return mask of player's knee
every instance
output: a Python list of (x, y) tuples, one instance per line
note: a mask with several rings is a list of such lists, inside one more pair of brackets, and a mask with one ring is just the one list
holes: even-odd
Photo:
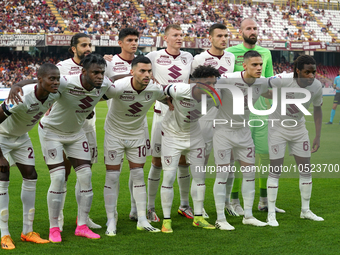
[(130, 175), (132, 180), (135, 181), (140, 180), (144, 180), (144, 173), (143, 168), (133, 168), (135, 169), (130, 169)]
[(57, 167), (52, 169), (50, 169), (51, 187), (53, 190), (57, 191), (61, 191), (63, 186), (65, 182), (65, 168), (62, 166)]
[(77, 178), (81, 187), (81, 189), (90, 189), (91, 187), (91, 180), (92, 174), (91, 170), (90, 165), (86, 164), (82, 165), (81, 165), (75, 168), (76, 174), (77, 174)]
[(9, 181), (10, 171), (5, 171), (7, 172), (0, 172), (0, 181)]
[(175, 183), (176, 175), (176, 170), (165, 170), (167, 171), (163, 171), (163, 181), (162, 185), (165, 186), (173, 186), (174, 181)]
[(152, 157), (152, 164), (157, 167), (162, 167), (161, 158), (159, 157)]
[(24, 170), (22, 173), (23, 178), (31, 180), (36, 180), (38, 177), (37, 173), (34, 167), (28, 167), (25, 172)]
[(245, 178), (255, 178), (255, 174), (256, 170), (255, 166), (251, 165), (247, 166), (243, 166), (241, 167), (243, 171), (242, 171), (244, 179)]
[(106, 179), (112, 183), (116, 183), (119, 182), (120, 172), (121, 171), (107, 171), (106, 174)]

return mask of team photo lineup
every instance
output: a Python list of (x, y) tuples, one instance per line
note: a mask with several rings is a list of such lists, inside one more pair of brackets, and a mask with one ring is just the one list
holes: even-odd
[[(17, 167), (22, 177), (21, 195), (23, 219), (21, 241), (36, 243), (62, 243), (64, 236), (73, 235), (90, 239), (105, 238), (95, 232), (104, 227), (107, 238), (114, 239), (120, 235), (119, 226), (126, 224), (126, 220), (135, 221), (137, 231), (176, 235), (174, 209), (191, 223), (186, 228), (201, 228), (208, 232), (223, 230), (227, 233), (236, 229), (230, 222), (230, 218), (239, 217), (243, 225), (279, 229), (283, 223), (276, 219), (279, 214), (287, 215), (284, 200), (277, 208), (278, 191), (287, 148), (296, 165), (301, 208), (299, 217), (315, 224), (325, 219), (310, 207), (312, 185), (311, 156), (319, 150), (321, 141), (323, 85), (316, 77), (318, 63), (313, 56), (302, 54), (295, 59), (292, 72), (274, 73), (271, 51), (258, 45), (259, 26), (254, 19), (244, 17), (239, 26), (240, 44), (228, 47), (229, 33), (225, 24), (215, 23), (209, 27), (210, 48), (194, 56), (187, 51), (181, 50), (185, 35), (180, 25), (168, 24), (163, 32), (166, 48), (137, 55), (141, 33), (134, 28), (129, 27), (119, 30), (118, 41), (121, 53), (115, 55), (92, 52), (91, 36), (81, 32), (73, 34), (68, 52), (73, 56), (57, 63), (43, 63), (32, 78), (13, 83), (7, 99), (0, 104), (0, 224), (2, 249), (15, 249), (19, 238), (11, 236), (11, 217), (22, 218), (9, 212), (10, 198), (10, 172)], [(33, 229), (37, 199), (47, 202), (49, 229), (40, 237), (41, 229)], [(49, 172), (50, 180), (47, 196), (36, 195), (38, 175), (35, 160), (43, 160)], [(105, 180), (102, 184), (104, 194), (94, 194), (92, 184), (93, 168), (104, 157)], [(65, 200), (71, 200), (77, 209), (76, 228), (71, 233), (66, 225)], [(90, 214), (98, 209), (91, 207), (93, 199), (104, 200), (106, 225), (98, 224)], [(128, 188), (130, 193), (128, 219), (121, 219), (119, 201), (120, 189)], [(43, 158), (36, 158), (31, 139), (27, 133), (37, 126)], [(328, 125), (332, 125), (340, 93), (340, 80), (339, 75), (332, 84), (336, 92)], [(103, 129), (96, 128), (98, 107), (105, 100), (107, 111)], [(207, 169), (214, 169), (215, 179), (210, 194), (206, 194)], [(69, 177), (74, 171), (76, 175), (75, 197), (67, 191)], [(104, 154), (98, 152), (97, 133), (103, 133)], [(119, 181), (123, 168), (129, 168), (128, 183)], [(305, 117), (311, 111), (313, 132), (307, 130)], [(214, 207), (207, 209), (205, 203), (207, 196), (214, 200)], [(263, 221), (254, 216), (252, 211), (259, 211), (266, 215)], [(153, 112), (151, 127), (147, 114)], [(265, 165), (267, 172), (257, 171)], [(175, 200), (178, 193), (180, 204)], [(146, 164), (149, 157), (152, 164)], [(155, 201), (160, 197), (160, 204)], [(154, 226), (159, 222), (161, 227)]]

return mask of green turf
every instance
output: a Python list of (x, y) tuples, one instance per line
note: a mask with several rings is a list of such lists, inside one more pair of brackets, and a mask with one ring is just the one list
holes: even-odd
[[(16, 243), (16, 249), (12, 251), (2, 251), (2, 253), (21, 254), (101, 254), (105, 253), (124, 254), (199, 254), (218, 253), (245, 254), (338, 254), (339, 236), (338, 224), (340, 219), (338, 209), (340, 200), (338, 193), (340, 181), (338, 178), (314, 178), (311, 208), (316, 214), (324, 217), (325, 222), (314, 222), (300, 219), (300, 198), (297, 178), (286, 178), (284, 173), (281, 177), (277, 205), (288, 213), (276, 215), (281, 226), (275, 228), (267, 226), (262, 228), (242, 225), (242, 217), (227, 217), (228, 221), (235, 227), (236, 231), (207, 230), (193, 228), (191, 220), (179, 216), (176, 211), (179, 204), (178, 187), (175, 183), (175, 196), (172, 213), (173, 227), (174, 233), (170, 234), (141, 232), (136, 230), (136, 223), (129, 220), (130, 202), (128, 187), (129, 170), (126, 161), (120, 178), (120, 192), (118, 204), (119, 218), (116, 237), (108, 237), (104, 235), (105, 231), (106, 216), (103, 197), (103, 188), (105, 180), (105, 168), (103, 162), (103, 142), (104, 136), (103, 125), (107, 108), (105, 102), (100, 102), (96, 108), (97, 116), (97, 136), (99, 156), (99, 162), (93, 166), (93, 173), (92, 180), (94, 192), (94, 198), (90, 215), (99, 224), (104, 228), (94, 231), (103, 237), (99, 240), (89, 240), (74, 235), (77, 210), (74, 192), (75, 176), (74, 172), (70, 175), (64, 213), (65, 217), (64, 231), (62, 233), (63, 242), (59, 244), (40, 244), (24, 243), (19, 240), (22, 227), (22, 205), (20, 199), (21, 185), (22, 179), (16, 167), (11, 169), (10, 185), (9, 189), (10, 197), (10, 208), (9, 229), (13, 239)], [(35, 151), (38, 178), (36, 202), (36, 215), (34, 223), (34, 230), (40, 233), (43, 238), (48, 238), (49, 227), (46, 196), (50, 182), (48, 170), (43, 160), (36, 127), (30, 133)], [(339, 140), (339, 124), (334, 124), (330, 126), (322, 125), (321, 149), (313, 155), (311, 162), (317, 164), (339, 164), (339, 158), (336, 153)], [(213, 194), (214, 178), (207, 178), (205, 208), (210, 217), (210, 223), (214, 223), (216, 218)], [(333, 97), (325, 97), (323, 108), (323, 122), (328, 122)], [(263, 212), (258, 212), (256, 208), (258, 201), (258, 183), (255, 185), (257, 190), (254, 205), (254, 216), (265, 222), (267, 214)], [(307, 117), (307, 127), (310, 131), (310, 139), (314, 139), (314, 126), (312, 117)], [(162, 217), (160, 198), (158, 194), (156, 201), (156, 212)], [(150, 158), (148, 158), (145, 168), (145, 181), (150, 167)], [(292, 157), (286, 156), (285, 164), (293, 164)], [(148, 120), (151, 129), (152, 114), (149, 110)], [(340, 108), (333, 122), (340, 120)], [(339, 177), (339, 173), (330, 175), (329, 177)], [(155, 227), (161, 228), (161, 223), (155, 223)]]

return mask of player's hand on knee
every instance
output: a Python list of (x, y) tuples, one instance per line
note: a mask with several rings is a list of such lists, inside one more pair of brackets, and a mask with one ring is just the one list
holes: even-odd
[(9, 170), (9, 164), (5, 157), (0, 157), (0, 171), (4, 173), (8, 172)]
[(20, 104), (18, 103), (23, 102), (21, 97), (23, 96), (23, 91), (21, 87), (15, 84), (13, 85), (12, 86), (8, 96), (8, 102), (10, 102), (12, 104), (17, 103), (15, 104)]

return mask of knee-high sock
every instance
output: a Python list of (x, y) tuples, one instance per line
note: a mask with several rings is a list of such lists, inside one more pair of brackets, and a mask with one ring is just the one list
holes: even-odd
[(304, 212), (310, 209), (310, 201), (312, 190), (312, 177), (311, 173), (300, 173), (299, 184), (300, 191), (301, 195), (301, 210)]
[(50, 170), (50, 174), (51, 182), (48, 192), (47, 196), (48, 210), (49, 214), (50, 228), (58, 227), (58, 219), (61, 207), (63, 196), (63, 189), (65, 181), (65, 166), (61, 166)]
[(185, 206), (189, 206), (189, 201), (190, 183), (190, 179), (189, 166), (178, 166), (177, 176), (177, 180), (179, 185), (180, 195), (181, 207)]
[(336, 110), (332, 109), (331, 111), (330, 122), (333, 122), (335, 116)]
[[(63, 185), (62, 197), (60, 209), (59, 218), (63, 218), (64, 217), (63, 215), (63, 211), (65, 203), (67, 191), (67, 181), (65, 181)], [(76, 194), (77, 203), (78, 205), (78, 201), (77, 196)], [(76, 187), (77, 189), (77, 186)]]
[(31, 180), (27, 179), (23, 179), (21, 195), (21, 199), (23, 204), (23, 229), (22, 234), (26, 234), (33, 231), (33, 223), (35, 211), (35, 205), (36, 187), (37, 179)]
[(164, 219), (170, 219), (171, 215), (171, 210), (174, 194), (173, 188), (173, 184), (176, 178), (176, 170), (166, 170), (168, 171), (163, 171), (163, 181), (161, 187), (161, 201)]
[(89, 213), (91, 208), (93, 196), (93, 193), (91, 180), (92, 174), (91, 170), (90, 165), (86, 164), (79, 166), (75, 168), (75, 170), (80, 187), (80, 195), (81, 193), (80, 203), (78, 206), (79, 213), (78, 218), (78, 226), (80, 226), (86, 224), (88, 216)]
[(120, 171), (106, 171), (105, 185), (104, 188), (104, 195), (105, 207), (108, 221), (114, 218), (114, 214), (116, 210), (117, 201), (118, 197), (118, 193), (116, 193), (117, 189), (117, 187), (119, 184)]
[(8, 210), (9, 200), (9, 196), (8, 191), (9, 181), (0, 181), (0, 221), (1, 237), (2, 237), (6, 235), (10, 235), (8, 228), (8, 222), (9, 214)]
[(254, 166), (249, 166), (243, 173), (242, 193), (244, 203), (244, 207), (245, 217), (246, 218), (252, 217), (252, 209), (254, 200), (255, 192), (255, 171)]
[[(267, 201), (266, 196), (267, 198), (267, 179), (266, 175), (268, 175), (261, 172), (260, 173), (259, 183), (260, 193), (260, 201), (266, 203)], [(260, 166), (264, 166), (268, 167), (270, 164), (269, 154), (258, 154), (259, 158), (259, 162), (258, 165)]]
[(133, 182), (133, 194), (136, 204), (138, 219), (138, 221), (142, 221), (146, 220), (146, 186), (144, 180), (144, 175), (143, 168), (133, 168), (135, 169), (130, 169), (130, 175)]
[(152, 164), (151, 165), (151, 166), (148, 177), (148, 192), (147, 190), (148, 196), (148, 210), (154, 208), (155, 208), (155, 201), (158, 190), (160, 179), (162, 169), (161, 167), (157, 167)]
[[(191, 189), (195, 189), (197, 194), (193, 198), (194, 208), (194, 212), (195, 216), (201, 216), (203, 211), (203, 206), (206, 186), (205, 185), (205, 172), (199, 170), (200, 168), (201, 167), (196, 168), (196, 166), (192, 164), (191, 169), (191, 173), (193, 177), (193, 183), (192, 181)], [(192, 187), (195, 186), (197, 187)]]
[(240, 171), (240, 165), (238, 161), (236, 162), (235, 163), (235, 169), (237, 169), (237, 171), (235, 173), (234, 181), (232, 189), (231, 198), (237, 200), (239, 199), (239, 192), (241, 188), (242, 180), (242, 176)]
[(129, 186), (130, 194), (131, 208), (131, 212), (133, 213), (137, 211), (136, 203), (133, 192), (134, 191), (133, 186), (133, 182), (132, 178), (131, 173), (130, 171), (129, 180)]
[(229, 173), (230, 172), (225, 171), (221, 171), (216, 173), (216, 177), (213, 190), (215, 202), (216, 209), (217, 215), (217, 220), (221, 221), (226, 220), (225, 214), (224, 213), (225, 203), (226, 189), (226, 185)]
[[(80, 211), (80, 206), (79, 206), (81, 202), (81, 199), (80, 186), (78, 178), (76, 181), (75, 190), (75, 195), (78, 207), (78, 215), (77, 213), (78, 217), (80, 213), (79, 209)], [(62, 209), (63, 211), (63, 208)]]
[(230, 196), (232, 191), (234, 180), (234, 175), (235, 177), (233, 170), (234, 172), (234, 160), (231, 160), (230, 163), (230, 169), (231, 171), (229, 173), (226, 185), (226, 193), (225, 204), (229, 204), (230, 202)]
[(278, 190), (279, 183), (280, 173), (272, 173), (270, 172), (268, 177), (267, 184), (267, 188), (268, 206), (268, 213), (275, 213), (275, 206), (277, 198)]

